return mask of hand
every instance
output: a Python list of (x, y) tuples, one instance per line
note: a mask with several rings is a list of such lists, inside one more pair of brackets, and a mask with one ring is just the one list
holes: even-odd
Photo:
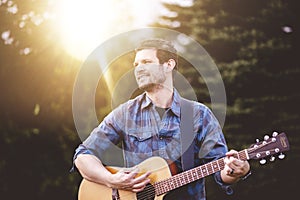
[(111, 179), (111, 183), (110, 187), (123, 190), (128, 190), (136, 193), (142, 191), (150, 181), (150, 179), (148, 178), (151, 173), (149, 172), (147, 172), (137, 177), (139, 170), (137, 167), (135, 167), (130, 169), (126, 168), (122, 169), (115, 174), (112, 174)]
[(235, 178), (239, 178), (242, 177), (248, 173), (250, 169), (250, 166), (248, 161), (243, 161), (236, 158), (234, 156), (238, 154), (238, 152), (234, 150), (230, 150), (230, 151), (226, 153), (226, 156), (224, 160), (225, 164), (224, 170), (228, 176)]

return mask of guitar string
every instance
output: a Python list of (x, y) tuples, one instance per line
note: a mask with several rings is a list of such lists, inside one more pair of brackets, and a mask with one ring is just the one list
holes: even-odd
[[(145, 200), (150, 199), (148, 198), (154, 196), (154, 199), (156, 195), (155, 191), (145, 190), (147, 191), (143, 190), (142, 193), (137, 200)], [(124, 195), (120, 197), (119, 196), (119, 200), (132, 200), (130, 196), (132, 195)], [(134, 194), (137, 195), (137, 193)]]
[[(221, 170), (224, 169), (224, 163), (222, 162), (220, 162), (224, 160), (224, 158), (221, 158), (221, 159), (214, 161), (211, 162), (218, 162), (218, 170), (212, 166), (212, 163), (208, 163), (205, 165), (211, 164), (210, 168), (208, 168), (208, 174), (203, 174), (202, 170), (197, 173), (201, 172), (201, 175), (198, 174), (196, 179), (195, 180), (195, 175), (191, 174), (192, 172), (193, 171), (189, 171), (183, 172), (186, 174), (182, 174), (181, 178), (182, 177), (185, 175), (185, 182), (180, 182), (179, 177), (173, 176), (174, 177), (169, 177), (168, 179), (156, 182), (159, 192), (163, 192), (162, 194), (167, 192), (168, 191), (176, 188), (179, 186), (177, 186), (174, 188), (173, 187), (175, 186), (170, 186), (170, 184), (166, 183), (168, 185), (166, 186), (167, 190), (166, 192), (163, 186), (159, 186), (159, 184), (163, 184), (163, 182), (169, 182), (167, 181), (173, 179), (172, 182), (175, 181), (179, 181), (179, 185), (181, 186), (187, 184), (196, 180), (200, 178), (202, 178), (206, 176)], [(144, 195), (147, 199), (149, 196), (147, 195), (153, 196), (151, 195), (156, 194), (155, 189), (154, 190), (151, 188), (147, 189), (147, 187), (145, 191), (144, 189), (142, 196), (140, 196), (143, 200)], [(245, 157), (242, 153), (244, 152), (239, 152), (239, 157), (243, 159), (245, 159)], [(195, 169), (199, 167), (194, 168)], [(150, 191), (150, 193), (147, 192)], [(187, 176), (187, 180), (186, 178)]]
[[(154, 188), (156, 184), (157, 186), (159, 191), (163, 193), (159, 194), (161, 195), (165, 193), (170, 190), (171, 187), (172, 189), (172, 186), (167, 188), (168, 189), (166, 192), (162, 185), (160, 186), (157, 185), (159, 184), (163, 184), (163, 182), (169, 182), (166, 180), (175, 179), (172, 181), (179, 181), (180, 184), (177, 185), (181, 185), (179, 186), (185, 185), (180, 182), (179, 177), (173, 176), (174, 177), (169, 177), (168, 179), (156, 182), (154, 186), (153, 186)], [(155, 191), (155, 189), (151, 188), (146, 188), (146, 189), (142, 191), (142, 195), (141, 193), (138, 200), (141, 200), (148, 199), (154, 195), (155, 196), (157, 195)], [(202, 174), (200, 176), (199, 173), (197, 178), (202, 178), (215, 172), (220, 170), (218, 170), (214, 171), (214, 168), (210, 168), (212, 169), (207, 171), (210, 173), (202, 175), (204, 174), (202, 173), (204, 172), (198, 171)], [(193, 180), (193, 175), (189, 173), (186, 173), (187, 177), (190, 177), (193, 181), (187, 180), (185, 183), (187, 184), (194, 181), (198, 179)], [(122, 199), (120, 196), (120, 200), (127, 200), (127, 194), (126, 196), (122, 196)], [(221, 170), (224, 166), (224, 164), (223, 163), (219, 163), (220, 168)], [(216, 161), (221, 161), (222, 159), (218, 160)], [(178, 187), (178, 186), (174, 188), (174, 189)], [(200, 165), (199, 167), (201, 167)], [(197, 166), (196, 168), (198, 168)], [(160, 191), (161, 190), (163, 191)]]
[[(155, 189), (151, 188), (145, 188), (141, 193), (138, 200), (141, 200), (148, 199), (154, 195), (154, 197), (156, 196), (156, 192)], [(252, 153), (253, 152), (259, 148), (261, 148), (266, 145), (262, 144), (255, 148), (250, 148), (249, 147), (248, 152)], [(209, 175), (215, 172), (220, 171), (218, 170), (214, 171), (214, 168), (212, 168), (207, 172), (210, 173), (206, 175)], [(193, 177), (194, 178), (191, 174), (187, 173), (186, 174), (188, 178), (191, 178), (194, 182)], [(219, 168), (222, 169), (224, 168), (224, 164), (222, 163), (217, 163), (219, 164)], [(245, 156), (241, 155), (242, 152), (239, 152), (238, 155), (242, 158), (246, 159)], [(156, 183), (153, 187), (155, 187), (155, 185), (161, 184), (163, 181), (166, 182), (168, 181), (164, 180)], [(118, 198), (121, 200), (126, 200), (128, 198), (125, 196), (123, 196), (122, 199), (120, 198), (122, 197)], [(177, 178), (171, 177), (170, 176), (167, 180), (173, 178), (175, 182)], [(222, 159), (216, 160), (217, 162), (220, 161), (224, 160), (224, 158), (220, 158)], [(165, 193), (163, 188), (160, 189), (158, 188), (158, 190), (162, 190), (163, 194)], [(201, 175), (200, 178), (202, 178), (206, 176)], [(167, 188), (168, 190), (166, 191), (169, 191), (169, 188), (172, 188), (172, 186)], [(187, 183), (190, 183), (189, 179), (188, 181), (187, 179)], [(163, 186), (158, 186), (158, 187), (162, 187)], [(179, 179), (177, 179), (177, 181), (179, 181)], [(208, 162), (207, 164), (209, 164)], [(199, 167), (201, 167), (200, 165)], [(183, 185), (185, 185), (184, 183)]]
[(267, 145), (271, 143), (272, 142), (274, 141), (270, 140), (270, 142), (266, 142), (265, 144), (262, 143), (256, 147), (249, 148), (248, 151), (248, 152), (252, 153), (256, 151), (258, 149), (262, 148)]
[[(150, 188), (146, 188), (146, 189), (141, 192), (143, 193), (139, 196), (138, 200), (146, 200), (150, 198), (148, 197), (153, 197), (153, 196), (155, 197), (157, 195), (155, 191), (155, 189)], [(122, 196), (122, 199), (120, 196), (120, 200), (130, 200), (127, 197), (130, 195), (126, 196), (128, 195), (124, 196)], [(170, 190), (164, 191), (164, 188), (161, 188), (161, 189), (163, 193), (159, 195), (161, 195), (165, 193)], [(168, 182), (165, 180), (161, 181), (160, 181), (156, 183), (157, 186), (157, 183)], [(200, 175), (200, 178), (202, 178), (206, 176)], [(220, 163), (220, 166), (223, 167), (223, 164)], [(209, 175), (212, 173), (210, 171), (209, 174), (206, 175)], [(190, 175), (189, 175), (190, 177), (192, 176)], [(186, 182), (189, 183), (189, 181)], [(169, 188), (170, 187), (166, 188), (169, 189)], [(164, 186), (159, 186), (162, 187)], [(184, 183), (183, 185), (185, 185)], [(179, 182), (179, 179), (178, 180)]]

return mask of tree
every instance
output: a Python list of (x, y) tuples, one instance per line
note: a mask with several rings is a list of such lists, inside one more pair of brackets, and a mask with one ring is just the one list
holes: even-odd
[[(272, 133), (272, 131), (285, 131), (294, 145), (289, 157), (283, 163), (258, 167), (257, 163), (253, 163), (253, 170), (258, 172), (248, 182), (254, 184), (239, 184), (240, 189), (233, 199), (262, 199), (266, 197), (276, 199), (292, 195), (293, 189), (289, 188), (279, 189), (283, 182), (289, 182), (295, 185), (297, 179), (291, 174), (282, 175), (282, 171), (296, 171), (297, 164), (292, 161), (298, 159), (299, 149), (299, 140), (296, 135), (300, 128), (297, 122), (299, 118), (298, 104), (300, 96), (295, 87), (300, 84), (298, 78), (300, 70), (296, 62), (299, 43), (296, 39), (296, 21), (300, 14), (295, 10), (296, 2), (292, 0), (286, 1), (275, 0), (259, 1), (242, 1), (232, 0), (228, 1), (216, 0), (195, 0), (191, 6), (184, 6), (177, 4), (165, 3), (165, 7), (170, 11), (169, 15), (162, 17), (160, 23), (156, 25), (173, 29), (186, 34), (199, 42), (208, 52), (212, 56), (220, 70), (226, 89), (228, 106), (224, 132), (230, 147), (237, 149), (246, 148), (246, 144), (252, 144), (255, 138), (261, 138), (263, 133)], [(216, 194), (209, 193), (209, 199), (221, 199)], [(199, 79), (195, 79), (199, 85), (204, 84)]]
[(57, 35), (52, 26), (53, 21), (50, 16), (50, 8), (46, 1), (0, 1), (0, 33), (1, 37), (0, 50), (1, 69), (0, 74), (1, 103), (0, 108), (0, 150), (1, 154), (0, 171), (0, 189), (3, 199), (18, 199), (22, 198), (31, 199), (71, 199), (75, 197), (79, 180), (79, 176), (67, 174), (72, 165), (71, 159), (75, 146), (79, 143), (79, 139), (76, 135), (72, 117), (72, 88), (79, 62), (71, 58), (56, 42)]

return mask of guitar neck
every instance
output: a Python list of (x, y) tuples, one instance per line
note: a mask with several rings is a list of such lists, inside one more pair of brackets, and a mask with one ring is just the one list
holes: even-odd
[[(160, 195), (185, 185), (200, 179), (215, 173), (224, 169), (225, 164), (224, 162), (224, 158), (219, 159), (189, 170), (185, 171), (181, 173), (164, 180), (157, 182), (154, 184), (155, 190), (157, 195)], [(248, 160), (248, 154), (246, 149), (237, 153), (236, 158), (240, 159), (241, 160)]]

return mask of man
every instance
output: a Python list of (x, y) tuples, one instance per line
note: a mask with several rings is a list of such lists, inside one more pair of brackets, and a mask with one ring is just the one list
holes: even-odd
[[(81, 175), (86, 179), (116, 189), (127, 190), (133, 192), (141, 192), (150, 181), (149, 176), (151, 173), (147, 172), (140, 176), (136, 176), (139, 169), (134, 167), (151, 156), (160, 156), (170, 163), (174, 163), (179, 172), (183, 171), (181, 155), (181, 133), (180, 124), (181, 104), (182, 98), (173, 86), (173, 70), (177, 70), (177, 52), (171, 42), (160, 39), (151, 39), (142, 42), (136, 50), (136, 54), (134, 62), (136, 80), (139, 88), (146, 91), (134, 99), (128, 101), (114, 110), (95, 128), (87, 139), (78, 147), (74, 156), (74, 162)], [(250, 172), (250, 166), (248, 162), (239, 160), (234, 157), (237, 152), (233, 150), (228, 151), (224, 137), (219, 124), (217, 120), (209, 109), (204, 105), (198, 102), (192, 101), (193, 114), (191, 113), (193, 123), (194, 137), (193, 150), (194, 155), (193, 168), (220, 158), (226, 156), (224, 169), (214, 174), (216, 182), (229, 193), (231, 192), (230, 185), (236, 182)], [(101, 156), (110, 146), (122, 143), (126, 167), (133, 167), (131, 171), (120, 170), (118, 173), (113, 174), (107, 170), (101, 160)], [(204, 179), (200, 179), (170, 192), (163, 199), (173, 200), (190, 199), (205, 200), (205, 190)]]

